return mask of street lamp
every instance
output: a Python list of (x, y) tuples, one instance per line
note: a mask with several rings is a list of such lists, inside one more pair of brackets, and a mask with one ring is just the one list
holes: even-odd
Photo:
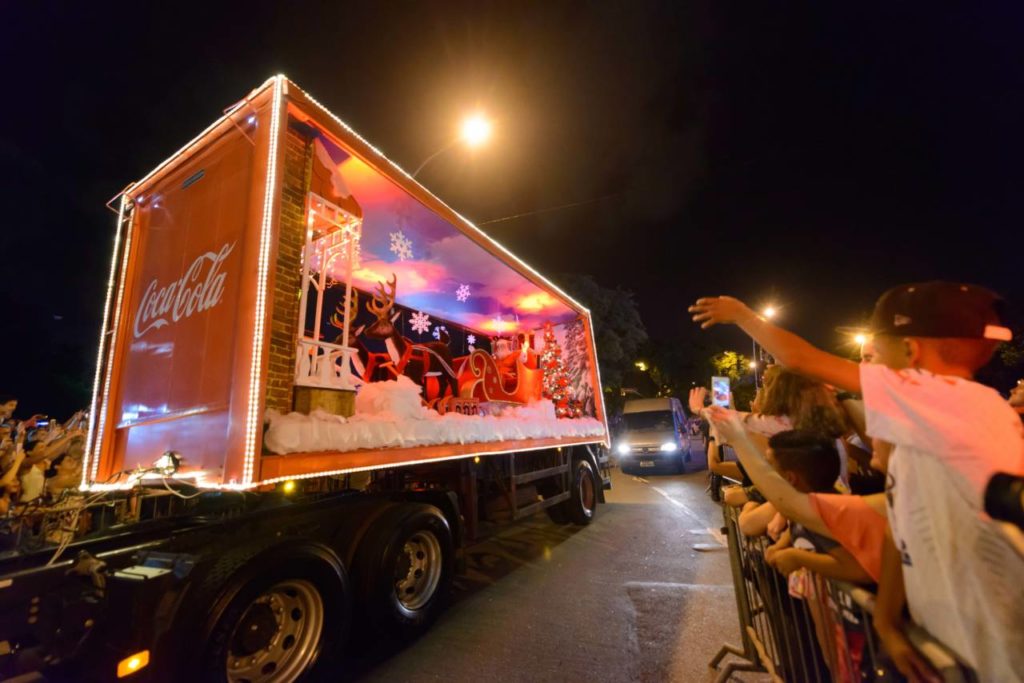
[(460, 142), (462, 142), (471, 148), (480, 147), (488, 141), (492, 132), (493, 125), (483, 114), (477, 113), (465, 118), (460, 126), (459, 135), (426, 158), (411, 175), (413, 179), (434, 159)]
[(481, 114), (475, 114), (466, 118), (463, 122), (461, 128), (461, 136), (464, 142), (471, 147), (477, 147), (485, 143), (490, 137), (492, 129), (492, 123)]
[[(754, 372), (755, 389), (759, 388), (759, 379), (757, 373), (757, 360), (759, 356), (757, 341), (752, 339), (752, 355), (754, 359), (750, 363), (750, 367)], [(762, 309), (762, 314), (766, 319), (771, 320), (777, 314), (777, 310), (774, 305), (768, 305)]]

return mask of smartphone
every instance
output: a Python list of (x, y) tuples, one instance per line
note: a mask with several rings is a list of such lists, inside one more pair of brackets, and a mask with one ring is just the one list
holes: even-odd
[(37, 420), (35, 424), (37, 429), (46, 428), (50, 426), (51, 420), (48, 418), (42, 418)]
[(730, 377), (712, 377), (711, 385), (712, 405), (723, 407), (729, 407), (730, 403)]

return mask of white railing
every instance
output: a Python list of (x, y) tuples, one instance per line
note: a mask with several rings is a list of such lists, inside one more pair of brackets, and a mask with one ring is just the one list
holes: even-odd
[(362, 379), (353, 373), (353, 360), (356, 356), (356, 349), (326, 342), (303, 339), (298, 341), (296, 360), (295, 385), (302, 386), (348, 390), (354, 390), (363, 383)]

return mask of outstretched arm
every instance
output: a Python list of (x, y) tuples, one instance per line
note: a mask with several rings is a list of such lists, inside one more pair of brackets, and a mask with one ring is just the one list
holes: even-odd
[(811, 530), (831, 538), (832, 534), (812, 506), (808, 495), (798, 491), (774, 470), (748, 436), (741, 422), (737, 416), (721, 409), (713, 408), (710, 413), (712, 423), (721, 435), (729, 441), (744, 467), (748, 475), (761, 492), (774, 506), (776, 510), (789, 519), (799, 523)]
[(735, 324), (756, 341), (782, 365), (796, 372), (853, 392), (861, 391), (858, 364), (820, 350), (801, 338), (773, 324), (759, 316), (742, 302), (732, 297), (723, 296), (700, 298), (689, 310), (695, 322), (700, 322), (703, 330), (717, 324)]
[(826, 578), (861, 584), (871, 583), (871, 578), (850, 553), (840, 546), (827, 553), (821, 553), (795, 548), (790, 548), (774, 553), (768, 563), (784, 574), (788, 575), (799, 568), (805, 568)]

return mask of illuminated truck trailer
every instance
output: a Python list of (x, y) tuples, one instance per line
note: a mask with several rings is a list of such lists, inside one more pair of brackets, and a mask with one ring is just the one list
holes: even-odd
[(279, 75), (256, 88), (186, 146), (111, 201), (118, 215), (79, 492), (15, 511), (18, 532), (0, 558), (0, 679), (42, 674), (104, 681), (119, 676), (139, 680), (293, 681), (313, 673), (327, 652), (337, 653), (353, 624), (393, 638), (410, 638), (428, 627), (441, 608), (465, 544), (504, 523), (544, 510), (557, 522), (589, 524), (607, 486), (607, 430), (590, 313), (559, 288), (438, 199), (296, 85)]

